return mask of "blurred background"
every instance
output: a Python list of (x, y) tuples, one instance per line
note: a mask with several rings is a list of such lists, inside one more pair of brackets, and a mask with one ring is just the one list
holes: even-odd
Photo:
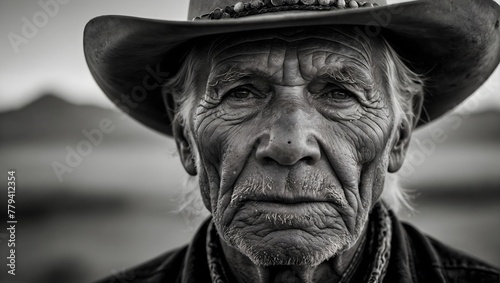
[[(95, 84), (85, 64), (82, 47), (83, 27), (91, 18), (106, 14), (119, 14), (162, 19), (183, 20), (187, 17), (188, 1), (74, 0), (0, 1), (0, 170), (6, 180), (8, 170), (15, 170), (17, 179), (16, 206), (17, 226), (16, 237), (17, 253), (16, 276), (7, 275), (7, 235), (5, 228), (0, 231), (0, 282), (90, 282), (104, 276), (115, 275), (118, 282), (126, 282), (125, 269), (188, 242), (199, 222), (176, 212), (186, 176), (179, 161), (173, 141), (145, 128), (118, 112)], [(402, 186), (410, 192), (415, 211), (401, 211), (400, 216), (441, 241), (500, 267), (500, 72), (498, 68), (487, 83), (454, 112), (418, 131), (413, 140), (410, 153), (401, 172)], [(67, 163), (67, 158), (87, 137), (82, 133), (98, 129), (102, 119), (109, 119), (113, 130), (90, 148), (87, 155), (73, 161), (75, 165), (57, 176), (55, 168)], [(6, 181), (4, 181), (0, 206), (4, 220), (6, 207)]]

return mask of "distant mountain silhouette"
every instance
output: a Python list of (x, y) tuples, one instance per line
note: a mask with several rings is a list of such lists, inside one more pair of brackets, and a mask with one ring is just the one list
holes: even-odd
[[(0, 144), (24, 142), (62, 141), (66, 142), (77, 141), (83, 139), (82, 130), (89, 130), (99, 127), (99, 122), (104, 118), (110, 118), (116, 127), (115, 131), (107, 135), (107, 140), (113, 140), (117, 142), (164, 142), (165, 138), (159, 134), (143, 126), (129, 118), (121, 119), (122, 113), (92, 105), (76, 105), (51, 94), (44, 94), (31, 103), (20, 109), (0, 113)], [(500, 111), (491, 110), (483, 112), (475, 113), (468, 116), (462, 115), (455, 115), (450, 118), (441, 119), (416, 132), (416, 137), (422, 139), (430, 136), (431, 129), (436, 127), (442, 129), (448, 137), (446, 142), (500, 142)]]
[(156, 142), (163, 142), (164, 138), (160, 135), (140, 125), (136, 122), (129, 118), (121, 119), (122, 113), (96, 106), (90, 105), (77, 105), (69, 102), (53, 94), (43, 94), (37, 99), (20, 109), (13, 110), (0, 113), (0, 144), (24, 142), (42, 142), (61, 141), (68, 142), (81, 140), (85, 138), (82, 133), (83, 129), (90, 130), (99, 127), (99, 123), (102, 119), (107, 118), (111, 120), (116, 128), (112, 133), (106, 135), (107, 140), (111, 140), (123, 142), (133, 141)]

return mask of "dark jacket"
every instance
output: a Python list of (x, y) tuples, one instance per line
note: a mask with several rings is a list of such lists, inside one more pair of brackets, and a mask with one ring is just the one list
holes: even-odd
[[(422, 282), (426, 283), (443, 282), (467, 282), (476, 283), (491, 282), (500, 283), (500, 274), (499, 270), (479, 260), (466, 255), (445, 245), (430, 237), (426, 236), (410, 225), (400, 221), (391, 213), (392, 229), (391, 256), (385, 277), (383, 282)], [(152, 283), (167, 282), (180, 283), (203, 282), (211, 282), (206, 251), (207, 228), (209, 221), (206, 221), (200, 228), (189, 245), (168, 252), (142, 265), (120, 274), (121, 278), (114, 276), (98, 282), (145, 282)], [(363, 282), (362, 278), (354, 276), (349, 282)], [(363, 265), (360, 264), (355, 274), (361, 274)]]

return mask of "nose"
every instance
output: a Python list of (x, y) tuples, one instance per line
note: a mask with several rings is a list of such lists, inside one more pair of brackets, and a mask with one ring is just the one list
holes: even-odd
[(283, 165), (292, 165), (300, 161), (304, 161), (311, 165), (319, 161), (321, 156), (319, 145), (313, 133), (311, 118), (306, 115), (304, 110), (292, 106), (284, 109), (278, 120), (271, 124), (267, 131), (263, 132), (256, 150), (256, 159), (263, 164), (273, 161)]

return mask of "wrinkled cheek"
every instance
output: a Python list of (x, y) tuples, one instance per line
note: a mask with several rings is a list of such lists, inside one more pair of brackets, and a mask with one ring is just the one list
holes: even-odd
[(372, 207), (374, 203), (378, 200), (384, 188), (384, 183), (385, 177), (387, 173), (388, 163), (388, 154), (390, 153), (384, 150), (380, 155), (376, 157), (374, 161), (365, 165), (362, 172), (360, 186), (360, 192), (362, 201), (364, 206), (370, 208)]
[(353, 135), (351, 129), (347, 129), (341, 125), (337, 125), (330, 130), (326, 136), (325, 154), (336, 176), (341, 184), (347, 202), (352, 209), (354, 215), (358, 208), (358, 192), (359, 178), (362, 164), (359, 159), (359, 136)]
[[(387, 170), (390, 151), (390, 134), (388, 129), (382, 132), (368, 132), (366, 136), (362, 138), (362, 144), (360, 147), (360, 153), (363, 159), (363, 163), (360, 176), (359, 190), (362, 206), (366, 209), (370, 209), (382, 193), (384, 180)], [(370, 152), (363, 152), (364, 150)]]
[(248, 150), (248, 145), (249, 137), (244, 135), (245, 131), (242, 132), (241, 125), (216, 117), (212, 115), (197, 118), (199, 123), (195, 125), (197, 132), (197, 137), (200, 160), (200, 185), (204, 197), (205, 205), (209, 204), (211, 212), (217, 222), (223, 222), (224, 215), (230, 202), (233, 184), (236, 177), (240, 169), (242, 161)]
[(203, 199), (204, 204), (210, 212), (215, 213), (217, 209), (216, 207), (218, 196), (220, 179), (216, 169), (211, 163), (207, 162), (202, 158), (200, 163), (200, 167), (198, 171), (199, 179), (199, 185)]
[(334, 150), (330, 157), (331, 162), (338, 177), (342, 184), (346, 198), (353, 212), (351, 216), (352, 222), (351, 228), (359, 226), (373, 204), (381, 193), (383, 185), (383, 179), (387, 165), (387, 142), (389, 139), (389, 130), (384, 123), (376, 124), (359, 120), (352, 123), (338, 124), (331, 131), (334, 135), (330, 135), (328, 139)]
[(360, 181), (359, 190), (361, 205), (364, 211), (370, 211), (373, 206), (378, 200), (382, 193), (384, 186), (384, 180), (387, 169), (387, 163), (381, 158), (377, 158), (374, 162), (365, 165), (362, 171)]
[(198, 171), (200, 188), (205, 206), (213, 214), (217, 214), (217, 203), (219, 191), (220, 176), (218, 166), (220, 158), (220, 142), (215, 138), (217, 133), (217, 121), (211, 120), (209, 114), (198, 116), (194, 125), (195, 139), (197, 143), (198, 155), (200, 159)]
[(209, 162), (213, 164), (217, 164), (220, 162), (221, 142), (220, 138), (222, 134), (218, 129), (221, 122), (209, 116), (207, 117), (199, 117), (195, 125), (195, 129), (197, 145), (199, 151), (200, 157), (204, 162)]

